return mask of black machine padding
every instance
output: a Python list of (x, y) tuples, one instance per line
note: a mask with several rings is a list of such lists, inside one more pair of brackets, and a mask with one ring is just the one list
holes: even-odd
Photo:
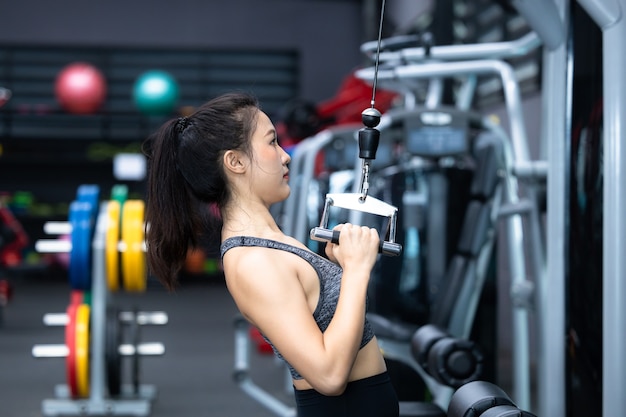
[(448, 417), (473, 417), (482, 416), (484, 412), (491, 408), (498, 406), (511, 406), (516, 407), (508, 395), (498, 386), (485, 381), (473, 381), (462, 386), (453, 394), (448, 409)]
[(425, 402), (401, 401), (399, 403), (400, 414), (399, 412), (399, 416), (422, 417), (446, 417), (446, 412), (437, 405), (433, 403)]
[(418, 325), (407, 323), (401, 323), (393, 321), (379, 314), (373, 313), (367, 313), (367, 318), (375, 334), (380, 338), (385, 338), (401, 342), (409, 342), (419, 327)]
[(470, 190), (472, 195), (476, 198), (484, 201), (490, 199), (493, 195), (500, 177), (498, 172), (501, 166), (499, 155), (499, 150), (496, 145), (491, 143), (476, 150), (474, 156), (476, 166)]
[(468, 204), (464, 221), (459, 238), (457, 249), (459, 253), (472, 258), (477, 257), (487, 238), (487, 234), (491, 227), (490, 214), (491, 209), (490, 205), (474, 200)]
[(480, 417), (537, 417), (533, 414), (528, 412), (509, 405), (502, 405), (490, 409), (484, 412)]
[(423, 326), (416, 332), (411, 340), (411, 352), (422, 368), (436, 380), (441, 383), (455, 388), (479, 378), (482, 372), (483, 362), (483, 356), (475, 344), (470, 341), (453, 337), (437, 326), (430, 324)]
[(451, 261), (445, 276), (443, 284), (440, 288), (445, 289), (437, 297), (433, 304), (431, 312), (431, 323), (444, 328), (448, 328), (449, 321), (458, 297), (461, 291), (465, 280), (468, 273), (472, 273), (475, 269), (469, 267), (470, 262), (474, 262), (461, 255), (455, 255)]

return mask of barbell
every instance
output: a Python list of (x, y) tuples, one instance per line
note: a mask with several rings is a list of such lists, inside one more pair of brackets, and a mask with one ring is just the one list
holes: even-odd
[[(122, 384), (121, 379), (122, 357), (132, 357), (132, 377), (133, 385), (137, 390), (139, 377), (138, 372), (138, 365), (139, 357), (148, 356), (162, 356), (165, 352), (164, 346), (161, 342), (139, 343), (139, 327), (145, 325), (164, 325), (169, 320), (164, 312), (155, 312), (119, 311), (114, 307), (108, 307), (106, 312), (105, 335), (105, 355), (106, 377), (109, 395), (113, 397), (120, 394)], [(65, 358), (66, 366), (66, 377), (70, 395), (74, 398), (84, 398), (89, 396), (91, 327), (90, 322), (91, 309), (88, 303), (70, 303), (65, 313), (45, 314), (43, 323), (49, 326), (65, 326), (65, 340), (63, 344), (43, 344), (32, 346), (32, 356), (36, 358)], [(123, 343), (124, 335), (122, 331), (122, 325), (127, 325), (130, 331), (128, 343)]]
[[(143, 200), (127, 199), (127, 188), (122, 185), (115, 185), (111, 193), (111, 200), (107, 201), (107, 222), (105, 256), (107, 284), (110, 291), (118, 291), (121, 287), (128, 292), (142, 292), (146, 290), (147, 276), (144, 212), (145, 206)], [(91, 287), (92, 240), (99, 206), (99, 187), (95, 185), (82, 185), (78, 188), (76, 200), (72, 201), (69, 208), (68, 222), (48, 222), (43, 226), (46, 234), (69, 235), (71, 239), (40, 239), (35, 244), (36, 251), (40, 253), (69, 253), (69, 265), (68, 272), (70, 284), (73, 289), (88, 291)]]

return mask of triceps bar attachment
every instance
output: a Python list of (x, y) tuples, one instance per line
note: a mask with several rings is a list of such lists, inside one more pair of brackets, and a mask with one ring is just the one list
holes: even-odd
[(377, 215), (387, 217), (388, 221), (384, 236), (389, 235), (388, 241), (382, 239), (379, 251), (384, 255), (393, 256), (397, 256), (401, 254), (403, 246), (395, 242), (397, 217), (397, 207), (370, 196), (364, 199), (361, 193), (331, 193), (326, 196), (324, 208), (319, 226), (310, 230), (310, 238), (317, 241), (339, 243), (339, 231), (328, 229), (329, 213), (330, 207), (333, 206), (350, 210), (357, 210), (363, 212)]
[(328, 229), (329, 211), (331, 206), (350, 210), (354, 210), (385, 217), (388, 219), (386, 230), (382, 236), (388, 236), (388, 240), (381, 239), (379, 250), (383, 255), (398, 256), (402, 253), (402, 246), (395, 242), (397, 217), (398, 208), (368, 195), (370, 167), (371, 161), (375, 158), (381, 132), (375, 127), (380, 123), (381, 113), (373, 107), (365, 109), (362, 113), (362, 120), (365, 127), (359, 131), (359, 156), (362, 160), (362, 166), (359, 193), (331, 193), (326, 195), (325, 203), (319, 227), (311, 229), (310, 238), (315, 241), (339, 243), (339, 231)]

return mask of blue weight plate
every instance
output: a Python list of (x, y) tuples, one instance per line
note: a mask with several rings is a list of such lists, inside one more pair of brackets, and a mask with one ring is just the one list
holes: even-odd
[(69, 279), (71, 287), (78, 290), (89, 290), (91, 286), (91, 223), (92, 203), (78, 201), (74, 201), (70, 204), (69, 217), (69, 221), (72, 227), (71, 238), (72, 248), (70, 254), (69, 271)]
[(76, 197), (76, 201), (84, 201), (88, 202), (97, 203), (99, 199), (100, 189), (99, 185), (89, 184), (83, 184), (78, 187)]
[(92, 203), (91, 220), (91, 228), (94, 228), (99, 209), (100, 188), (98, 185), (90, 184), (83, 184), (78, 187), (76, 197), (77, 201)]

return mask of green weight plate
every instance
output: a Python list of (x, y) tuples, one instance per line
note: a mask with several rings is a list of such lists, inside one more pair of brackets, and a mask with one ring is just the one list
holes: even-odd
[(122, 206), (127, 199), (128, 197), (128, 188), (126, 185), (122, 184), (117, 184), (112, 187), (111, 192), (111, 200), (120, 202), (120, 206)]

